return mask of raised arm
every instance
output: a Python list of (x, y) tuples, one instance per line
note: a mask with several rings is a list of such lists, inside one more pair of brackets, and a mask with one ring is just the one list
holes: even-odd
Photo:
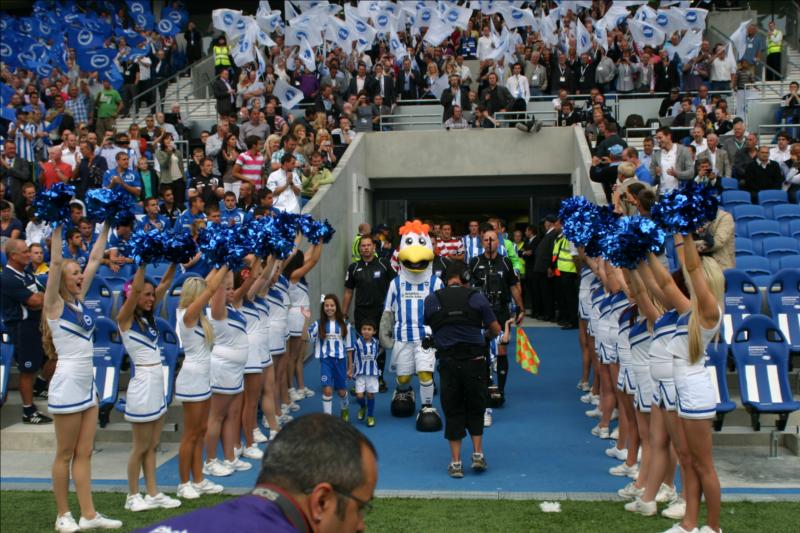
[(651, 252), (648, 257), (648, 264), (652, 270), (655, 286), (661, 287), (664, 297), (663, 303), (668, 307), (671, 307), (682, 314), (689, 310), (691, 306), (691, 302), (680, 290), (665, 267), (661, 263), (655, 255)]
[(707, 329), (711, 329), (717, 324), (720, 314), (719, 302), (708, 286), (700, 256), (696, 248), (692, 235), (689, 234), (684, 237), (684, 266), (689, 275), (694, 295), (697, 300), (701, 326)]
[(86, 294), (90, 288), (94, 277), (99, 267), (103, 260), (109, 232), (109, 227), (108, 222), (104, 223), (100, 233), (92, 248), (89, 259), (84, 271), (84, 277), (82, 285), (82, 289), (81, 298), (85, 297)]
[(625, 270), (631, 293), (638, 306), (641, 313), (645, 316), (648, 321), (648, 329), (652, 329), (654, 322), (659, 318), (660, 314), (651, 299), (637, 270), (631, 271)]
[(117, 321), (120, 331), (125, 331), (129, 329), (133, 320), (133, 316), (140, 295), (143, 290), (145, 284), (146, 264), (139, 266), (135, 274), (128, 293), (124, 302), (120, 308), (117, 315)]
[(225, 280), (228, 274), (226, 270), (226, 275), (222, 277), (222, 280), (216, 291), (213, 292), (210, 302), (211, 317), (215, 320), (224, 320), (227, 316), (226, 303), (226, 284)]
[(154, 305), (158, 305), (160, 303), (167, 292), (173, 281), (176, 268), (176, 263), (171, 263), (155, 290), (155, 301)]
[(312, 269), (318, 262), (320, 258), (323, 245), (321, 242), (312, 246), (305, 258), (304, 263), (291, 274), (290, 282), (296, 283)]
[[(186, 309), (183, 318), (184, 325), (188, 328), (192, 328), (196, 325), (209, 301), (219, 292), (218, 290), (224, 279), (228, 271), (227, 266), (223, 266), (222, 268), (213, 270), (206, 279), (206, 288)], [(222, 307), (224, 311), (224, 291), (223, 290)], [(213, 307), (212, 309), (212, 316), (214, 316)]]
[(260, 273), (260, 261), (254, 256), (248, 256), (250, 259), (250, 274), (234, 292), (234, 302), (233, 300), (234, 307), (238, 307), (242, 302), (246, 294), (248, 294), (250, 288), (255, 282)]
[(45, 292), (43, 310), (48, 319), (56, 319), (60, 314), (62, 309), (63, 303), (60, 293), (61, 271), (63, 267), (62, 242), (62, 234), (63, 224), (58, 224), (53, 231), (51, 241), (51, 258), (48, 277)]
[(263, 263), (258, 277), (247, 293), (247, 299), (252, 300), (257, 296), (264, 296), (268, 287), (270, 276), (274, 262), (274, 258), (271, 256)]
[(640, 262), (637, 268), (638, 279), (642, 284), (642, 286), (648, 288), (655, 299), (663, 306), (670, 307), (667, 303), (661, 287), (656, 282), (652, 271), (647, 260), (645, 260)]

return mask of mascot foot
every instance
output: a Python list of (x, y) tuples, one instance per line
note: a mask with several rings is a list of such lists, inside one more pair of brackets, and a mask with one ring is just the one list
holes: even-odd
[(436, 408), (426, 404), (419, 412), (416, 419), (416, 430), (423, 432), (436, 432), (442, 430), (443, 426), (442, 421)]
[(395, 389), (390, 405), (390, 409), (392, 416), (399, 417), (409, 417), (413, 416), (415, 409), (415, 398), (413, 390), (410, 388), (406, 390), (401, 390)]

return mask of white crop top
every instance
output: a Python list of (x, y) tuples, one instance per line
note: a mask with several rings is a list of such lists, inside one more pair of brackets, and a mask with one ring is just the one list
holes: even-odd
[[(667, 352), (676, 359), (687, 361), (689, 360), (688, 326), (691, 312), (687, 312), (680, 316), (677, 321), (675, 331), (666, 347)], [(720, 311), (718, 320), (715, 326), (710, 329), (706, 329), (700, 326), (701, 344), (701, 349), (704, 355), (707, 346), (714, 337), (715, 337), (719, 330), (722, 316), (722, 312)], [(701, 356), (695, 364), (696, 365), (704, 366), (705, 362), (705, 358)]]
[(86, 360), (91, 361), (94, 354), (94, 347), (93, 336), (95, 328), (95, 315), (91, 310), (80, 303), (76, 306), (65, 302), (61, 317), (55, 320), (47, 320), (52, 336), (53, 343), (59, 360)]
[(183, 318), (187, 310), (179, 308), (176, 312), (177, 326), (178, 324), (177, 333), (184, 350), (185, 355), (184, 364), (208, 365), (210, 360), (211, 348), (207, 342), (203, 328), (199, 320), (195, 326), (191, 329), (185, 326)]
[(288, 292), (290, 304), (291, 307), (309, 307), (310, 303), (309, 304), (308, 284), (305, 278), (301, 278), (297, 283), (289, 283)]
[(161, 363), (161, 356), (158, 344), (158, 331), (156, 327), (149, 324), (141, 325), (138, 320), (134, 319), (131, 324), (130, 328), (124, 332), (120, 331), (122, 342), (128, 355), (132, 361), (134, 365), (152, 365)]

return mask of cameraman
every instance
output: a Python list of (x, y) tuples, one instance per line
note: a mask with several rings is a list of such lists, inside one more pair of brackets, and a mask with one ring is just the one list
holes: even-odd
[(487, 329), (487, 336), (494, 338), (502, 331), (489, 302), (479, 291), (464, 286), (468, 281), (467, 267), (463, 263), (454, 261), (446, 269), (446, 287), (436, 291), (424, 300), (424, 323), (431, 327), (439, 361), (442, 406), (445, 417), (445, 438), (450, 442), (451, 462), (448, 468), (448, 474), (456, 479), (464, 476), (460, 456), (462, 440), (469, 430), (473, 445), (471, 468), (481, 472), (487, 467), (482, 448), (482, 437), (484, 425), (484, 412), (488, 405), (488, 346), (482, 330)]
[[(516, 323), (520, 324), (524, 316), (524, 304), (522, 299), (519, 279), (508, 257), (499, 255), (498, 250), (499, 243), (497, 233), (492, 230), (487, 230), (482, 235), (483, 254), (472, 258), (469, 264), (469, 271), (473, 287), (479, 289), (489, 302), (493, 312), (500, 324), (504, 324), (511, 316), (509, 305), (513, 299), (516, 306)], [(498, 355), (497, 362), (498, 384), (498, 391), (503, 399), (509, 364), (506, 356)]]

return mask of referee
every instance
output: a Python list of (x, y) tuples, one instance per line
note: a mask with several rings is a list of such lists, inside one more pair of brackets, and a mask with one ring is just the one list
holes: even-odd
[[(375, 324), (380, 324), (389, 284), (396, 274), (389, 264), (387, 260), (378, 257), (375, 252), (375, 240), (371, 235), (365, 234), (360, 236), (358, 247), (360, 259), (349, 265), (346, 274), (342, 308), (347, 318), (349, 307), (355, 290), (354, 317), (356, 331), (360, 331), (365, 320)], [(380, 392), (385, 392), (387, 388), (383, 378), (383, 371), (385, 364), (385, 351), (381, 348), (377, 360), (380, 369), (379, 388)], [(377, 339), (378, 331), (374, 334)]]
[(445, 419), (444, 437), (450, 442), (451, 458), (447, 473), (452, 477), (461, 479), (464, 475), (461, 460), (461, 442), (468, 430), (473, 446), (471, 469), (482, 471), (487, 468), (482, 446), (485, 410), (488, 406), (488, 347), (483, 331), (488, 328), (488, 335), (494, 338), (501, 332), (501, 328), (486, 297), (479, 291), (465, 286), (468, 282), (468, 271), (465, 264), (455, 261), (450, 263), (445, 274), (447, 286), (434, 292), (426, 298), (424, 305), (424, 323), (431, 327), (439, 361), (441, 401)]

